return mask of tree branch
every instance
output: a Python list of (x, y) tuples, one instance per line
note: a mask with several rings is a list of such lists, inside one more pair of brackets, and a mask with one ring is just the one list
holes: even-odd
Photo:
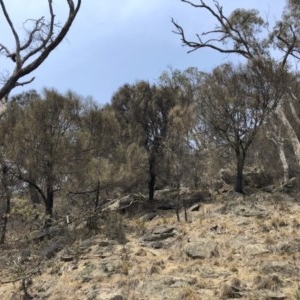
[[(192, 48), (188, 53), (203, 48), (210, 48), (219, 52), (229, 54), (236, 53), (248, 59), (252, 59), (256, 56), (261, 55), (262, 51), (262, 44), (254, 34), (256, 29), (255, 26), (263, 26), (262, 19), (258, 16), (258, 12), (254, 10), (246, 10), (238, 9), (233, 12), (229, 18), (224, 15), (222, 6), (216, 1), (214, 1), (214, 7), (207, 5), (205, 1), (199, 0), (200, 4), (197, 4), (192, 1), (182, 0), (181, 1), (190, 5), (195, 8), (199, 8), (208, 11), (211, 16), (218, 22), (214, 30), (210, 30), (201, 34), (203, 36), (208, 36), (209, 38), (204, 41), (200, 38), (199, 34), (196, 34), (197, 40), (195, 41), (187, 39), (183, 29), (179, 24), (172, 19), (172, 22), (176, 29), (174, 33), (180, 35), (184, 46)], [(248, 27), (243, 25), (246, 22), (250, 22)]]
[(15, 68), (6, 81), (5, 81), (0, 89), (0, 99), (1, 99), (9, 94), (11, 90), (18, 86), (31, 83), (34, 79), (34, 77), (19, 83), (19, 79), (29, 74), (39, 67), (46, 59), (53, 50), (60, 44), (67, 34), (71, 27), (81, 6), (82, 0), (67, 0), (68, 14), (63, 26), (59, 26), (55, 19), (55, 16), (53, 8), (52, 0), (47, 0), (50, 19), (47, 23), (44, 17), (34, 20), (26, 20), (29, 21), (33, 21), (34, 23), (33, 29), (27, 31), (28, 37), (22, 45), (20, 42), (20, 36), (16, 30), (4, 3), (4, 0), (0, 0), (0, 6), (7, 22), (13, 34), (15, 41), (15, 52), (11, 53), (7, 47), (2, 43), (0, 43), (0, 52), (4, 51), (7, 57), (10, 57), (15, 64)]
[[(172, 22), (175, 27), (176, 27), (177, 31), (172, 32), (181, 36), (181, 40), (183, 43), (183, 45), (192, 48), (192, 49), (186, 52), (190, 53), (197, 50), (201, 48), (210, 48), (219, 52), (229, 54), (236, 53), (240, 54), (245, 57), (250, 57), (250, 54), (246, 51), (239, 49), (226, 49), (212, 44), (212, 42), (221, 42), (227, 37), (223, 37), (219, 39), (210, 39), (205, 42), (204, 43), (198, 34), (196, 35), (198, 41), (196, 42), (188, 40), (187, 39), (185, 35), (184, 30), (179, 24), (175, 22), (173, 18), (172, 17)], [(217, 31), (203, 32), (202, 35), (207, 35), (211, 33), (221, 32), (223, 31), (219, 30)]]

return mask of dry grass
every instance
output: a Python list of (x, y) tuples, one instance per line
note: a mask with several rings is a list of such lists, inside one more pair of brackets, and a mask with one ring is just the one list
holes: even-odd
[[(47, 295), (49, 300), (64, 299), (109, 299), (116, 295), (122, 295), (128, 299), (198, 299), (224, 299), (240, 296), (244, 299), (257, 299), (262, 291), (280, 292), (287, 296), (287, 299), (300, 299), (299, 270), (300, 250), (281, 250), (277, 247), (284, 242), (292, 241), (299, 236), (298, 232), (300, 221), (300, 205), (294, 201), (283, 204), (270, 200), (263, 203), (254, 203), (270, 213), (264, 217), (244, 216), (234, 213), (242, 205), (252, 210), (253, 203), (237, 203), (232, 202), (222, 203), (203, 204), (198, 212), (189, 212), (189, 222), (177, 222), (175, 212), (166, 212), (149, 222), (136, 218), (120, 219), (119, 215), (113, 215), (105, 227), (101, 227), (107, 232), (97, 232), (91, 239), (91, 244), (84, 249), (84, 254), (80, 252), (80, 239), (72, 245), (76, 254), (76, 261), (68, 262), (60, 261), (59, 254), (41, 267), (41, 274), (32, 275), (33, 283), (28, 289), (31, 295)], [(141, 242), (142, 235), (164, 225), (175, 226), (177, 235), (170, 247), (159, 249), (143, 246)], [(214, 240), (218, 245), (216, 254), (210, 258), (193, 260), (184, 253), (184, 245), (199, 238)], [(270, 261), (281, 262), (291, 265), (291, 269), (281, 273), (264, 273), (261, 266)], [(9, 299), (16, 290), (17, 282), (0, 285), (0, 294)], [(269, 251), (254, 254), (245, 246), (255, 244), (264, 246)], [(21, 278), (29, 270), (29, 266), (21, 265)], [(2, 282), (7, 271), (3, 268), (0, 272)], [(224, 205), (229, 208), (226, 212), (222, 212)], [(17, 274), (18, 270), (9, 269)], [(107, 247), (103, 241), (108, 241)], [(109, 224), (114, 227), (109, 229)]]

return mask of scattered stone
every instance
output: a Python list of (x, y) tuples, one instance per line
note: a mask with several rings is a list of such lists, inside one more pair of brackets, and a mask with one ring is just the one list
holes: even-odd
[(209, 240), (204, 238), (187, 244), (184, 248), (185, 253), (190, 257), (194, 259), (201, 258), (210, 258), (213, 256), (217, 255), (217, 243), (211, 240)]
[(42, 249), (42, 255), (48, 259), (53, 258), (57, 253), (63, 249), (63, 244), (61, 240), (50, 240), (48, 244)]
[(147, 252), (142, 248), (138, 249), (138, 251), (134, 254), (137, 256), (147, 256)]
[(98, 245), (101, 247), (106, 247), (110, 245), (111, 243), (112, 242), (107, 240), (103, 240), (101, 241), (100, 241)]
[(141, 221), (144, 222), (148, 222), (152, 220), (156, 217), (157, 217), (158, 214), (155, 212), (151, 212), (147, 213), (141, 217), (140, 218)]
[(163, 279), (163, 284), (167, 286), (169, 286), (175, 288), (186, 286), (187, 284), (190, 285), (194, 285), (197, 283), (197, 279), (193, 277), (180, 277), (170, 276)]
[(260, 290), (262, 289), (274, 291), (281, 287), (282, 286), (282, 282), (279, 277), (275, 274), (274, 274), (270, 276), (262, 276), (258, 275), (258, 276), (254, 278), (253, 283), (256, 289)]
[(101, 270), (105, 273), (113, 274), (120, 273), (122, 270), (122, 266), (125, 264), (120, 260), (116, 259), (112, 261), (109, 261), (111, 260), (101, 263)]
[(18, 258), (19, 263), (22, 264), (23, 264), (30, 261), (31, 257), (31, 253), (29, 249), (22, 249)]
[(291, 253), (300, 252), (300, 239), (298, 238), (296, 238), (291, 240), (280, 242), (276, 247), (277, 251), (282, 254), (282, 253), (286, 253), (290, 254)]
[(61, 261), (65, 262), (69, 262), (75, 260), (75, 256), (74, 252), (69, 249), (64, 249), (61, 254), (60, 257)]
[(90, 247), (93, 243), (92, 239), (85, 239), (87, 240), (83, 240), (80, 245), (80, 247), (85, 248)]
[(230, 283), (225, 283), (221, 286), (220, 293), (220, 298), (223, 299), (234, 298), (239, 298), (243, 297), (244, 286), (242, 285), (241, 281), (237, 278), (232, 278)]
[(262, 244), (248, 244), (250, 245), (245, 245), (244, 249), (246, 254), (250, 256), (260, 255), (263, 254), (268, 253), (270, 252), (267, 247), (266, 245)]
[(283, 185), (276, 190), (282, 193), (291, 194), (295, 192), (296, 189), (297, 191), (297, 187), (298, 181), (297, 183), (296, 177), (292, 177), (294, 178), (289, 179), (286, 183), (282, 184)]
[(195, 204), (190, 207), (190, 211), (193, 211), (191, 212), (195, 211), (199, 211), (199, 210), (201, 206), (201, 204), (199, 203), (197, 204)]
[(118, 199), (117, 199), (102, 210), (105, 211), (109, 210), (112, 211), (129, 211), (138, 210), (138, 209), (141, 205), (141, 203), (145, 200), (138, 194), (130, 194)]
[(294, 275), (298, 274), (298, 270), (292, 265), (286, 262), (282, 261), (271, 261), (269, 262), (265, 262), (262, 267), (261, 269), (264, 274), (277, 273), (287, 275)]
[(287, 296), (279, 292), (267, 291), (265, 291), (261, 293), (261, 297), (263, 297), (260, 299), (269, 300), (283, 300), (287, 299)]
[(47, 227), (43, 228), (40, 230), (36, 232), (34, 232), (32, 237), (31, 240), (36, 241), (42, 241), (46, 238), (48, 238), (60, 235), (64, 230), (64, 228), (58, 226), (55, 226), (51, 227)]
[(126, 298), (120, 295), (116, 295), (111, 298), (109, 299), (112, 300), (126, 300)]
[(262, 217), (260, 218), (267, 217), (269, 214), (269, 212), (265, 210), (260, 209), (255, 207), (252, 208), (248, 206), (244, 205), (240, 205), (239, 207), (238, 205), (234, 211), (235, 214), (239, 216), (250, 217)]
[(239, 290), (238, 290), (234, 287), (226, 283), (222, 285), (220, 291), (220, 299), (238, 298), (242, 297), (241, 296)]
[(231, 247), (236, 250), (239, 250), (245, 247), (245, 245), (250, 245), (258, 243), (256, 241), (256, 240), (251, 237), (245, 236), (246, 235), (241, 235), (236, 237), (231, 240)]
[(221, 277), (225, 278), (231, 275), (232, 274), (228, 271), (217, 271), (212, 268), (196, 265), (191, 268), (191, 271), (193, 274), (197, 272), (203, 278), (221, 278)]
[(146, 242), (159, 241), (167, 239), (175, 236), (176, 232), (174, 231), (175, 227), (161, 226), (163, 227), (158, 227), (154, 229), (152, 233), (147, 234), (142, 237), (142, 240)]

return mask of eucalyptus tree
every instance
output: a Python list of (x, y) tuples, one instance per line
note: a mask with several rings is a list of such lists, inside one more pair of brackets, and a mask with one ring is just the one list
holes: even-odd
[[(281, 99), (284, 89), (283, 74), (280, 69), (275, 63), (270, 61), (261, 65), (261, 63), (242, 65), (235, 67), (231, 64), (225, 64), (220, 66), (213, 70), (212, 74), (207, 74), (207, 78), (200, 87), (200, 90), (198, 102), (200, 114), (204, 121), (211, 129), (211, 134), (219, 139), (219, 142), (230, 146), (234, 151), (236, 159), (236, 178), (235, 191), (243, 194), (243, 170), (247, 153), (256, 135), (259, 128), (267, 121), (270, 114), (278, 104), (276, 99)], [(261, 76), (267, 76), (272, 72), (272, 80), (268, 81), (262, 81)]]
[(170, 124), (170, 120), (169, 113), (176, 104), (178, 99), (177, 94), (177, 90), (170, 87), (150, 85), (149, 82), (141, 81), (131, 85), (127, 84), (120, 88), (113, 97), (111, 105), (115, 112), (118, 120), (122, 129), (121, 138), (125, 141), (135, 142), (141, 149), (141, 151), (146, 153), (147, 160), (146, 167), (147, 168), (149, 200), (152, 201), (154, 198), (154, 194), (157, 177), (159, 173), (160, 163), (163, 159), (165, 142), (167, 138)]
[(192, 181), (195, 188), (199, 185), (201, 169), (200, 164), (204, 161), (199, 159), (202, 151), (206, 146), (203, 142), (199, 128), (201, 122), (198, 117), (197, 106), (196, 99), (199, 91), (199, 87), (205, 76), (205, 73), (200, 71), (196, 67), (191, 67), (183, 71), (169, 68), (168, 70), (163, 72), (159, 79), (160, 86), (166, 86), (177, 91), (177, 103), (172, 109), (169, 114), (170, 120), (170, 128), (168, 138), (166, 143), (169, 151), (167, 156), (169, 165), (167, 168), (173, 175), (172, 181), (175, 181), (178, 187), (182, 180), (188, 186)]
[[(275, 23), (271, 30), (268, 20), (260, 15), (258, 10), (252, 9), (248, 10), (239, 8), (235, 10), (228, 15), (225, 15), (223, 8), (218, 1), (196, 1), (182, 0), (182, 2), (191, 6), (192, 8), (201, 10), (207, 13), (215, 22), (215, 27), (201, 33), (196, 33), (194, 38), (187, 34), (187, 31), (176, 21), (172, 18), (172, 22), (175, 28), (174, 32), (178, 34), (184, 46), (189, 48), (188, 52), (204, 49), (208, 49), (229, 55), (234, 54), (245, 58), (247, 63), (260, 68), (260, 72), (256, 72), (256, 80), (262, 82), (265, 86), (269, 86), (269, 98), (276, 88), (269, 85), (269, 83), (280, 84), (281, 89), (280, 98), (275, 99), (278, 104), (272, 108), (286, 128), (287, 134), (292, 143), (295, 154), (300, 162), (300, 144), (290, 120), (286, 115), (284, 102), (288, 101), (290, 105), (294, 105), (292, 101), (291, 88), (295, 82), (291, 78), (291, 67), (294, 61), (299, 59), (299, 42), (300, 38), (299, 31), (299, 3), (296, 1), (286, 1), (286, 5), (280, 20)], [(271, 61), (274, 66), (271, 68), (268, 67)], [(265, 91), (264, 91), (260, 96), (260, 98), (264, 97)], [(281, 81), (273, 78), (278, 78), (280, 73)]]
[(19, 180), (27, 184), (38, 192), (43, 201), (45, 208), (45, 213), (52, 217), (55, 193), (61, 189), (63, 185), (68, 181), (76, 166), (77, 133), (79, 124), (80, 104), (79, 97), (72, 93), (62, 95), (55, 91), (45, 89), (43, 96), (36, 94), (31, 94), (31, 98), (22, 105), (16, 101), (10, 103), (8, 110), (2, 122), (7, 122), (11, 133), (5, 147), (9, 149), (7, 159), (14, 164), (15, 172)]
[[(0, 0), (0, 6), (2, 25), (6, 25), (6, 29), (10, 34), (10, 40), (0, 40), (0, 56), (12, 63), (10, 68), (1, 71), (0, 97), (1, 101), (0, 110), (0, 117), (1, 119), (7, 109), (8, 95), (16, 87), (30, 84), (36, 77), (26, 78), (43, 63), (54, 49), (61, 43), (68, 33), (74, 21), (81, 6), (81, 0), (67, 0), (64, 4), (66, 8), (65, 20), (58, 20), (56, 14), (56, 9), (52, 0), (43, 1), (48, 8), (48, 16), (42, 16), (38, 18), (29, 17), (23, 21), (23, 25), (21, 28), (17, 23), (19, 20), (14, 19), (12, 11), (16, 4), (8, 1)], [(3, 165), (1, 176), (1, 181), (5, 191), (6, 199), (6, 212), (3, 216), (4, 221), (4, 225), (1, 237), (1, 242), (5, 241), (5, 228), (10, 209), (10, 192), (8, 186), (8, 174), (10, 173), (7, 168), (7, 161), (3, 159), (1, 165)], [(9, 133), (11, 129), (7, 128), (4, 134)], [(1, 151), (7, 151), (2, 144)], [(1, 152), (1, 157), (4, 158), (5, 154)]]

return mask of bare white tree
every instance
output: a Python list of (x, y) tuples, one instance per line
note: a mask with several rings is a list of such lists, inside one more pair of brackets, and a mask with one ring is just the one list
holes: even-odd
[(47, 0), (48, 4), (48, 17), (42, 16), (36, 19), (31, 19), (25, 20), (24, 25), (25, 31), (19, 32), (12, 19), (4, 0), (0, 0), (0, 11), (2, 11), (4, 21), (8, 24), (11, 33), (14, 41), (14, 49), (12, 50), (4, 42), (0, 41), (0, 55), (4, 55), (14, 63), (14, 67), (10, 74), (8, 74), (0, 85), (0, 99), (4, 99), (4, 103), (7, 96), (15, 87), (25, 85), (30, 83), (34, 80), (34, 76), (28, 79), (24, 79), (24, 77), (30, 74), (42, 64), (53, 50), (60, 44), (67, 34), (76, 17), (81, 5), (81, 0), (65, 0), (68, 12), (64, 21), (57, 19), (52, 0)]

